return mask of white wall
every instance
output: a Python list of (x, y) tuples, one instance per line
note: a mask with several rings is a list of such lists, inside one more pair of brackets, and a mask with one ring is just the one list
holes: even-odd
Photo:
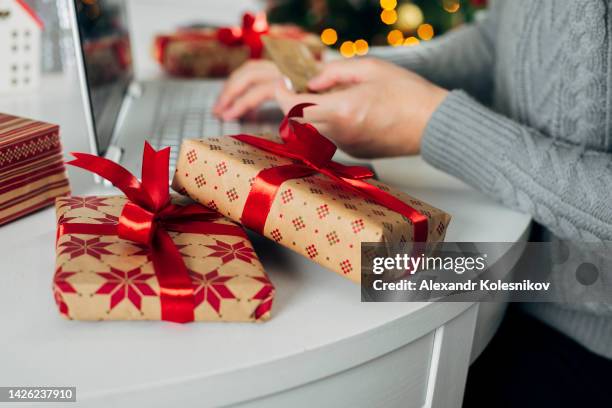
[(133, 47), (135, 75), (139, 79), (150, 78), (159, 75), (160, 71), (156, 63), (152, 58), (151, 46), (155, 35), (162, 32), (169, 32), (179, 26), (200, 22), (228, 25), (234, 25), (239, 24), (241, 15), (246, 11), (257, 11), (262, 9), (265, 4), (263, 0), (129, 0), (128, 4), (130, 17), (131, 33)]

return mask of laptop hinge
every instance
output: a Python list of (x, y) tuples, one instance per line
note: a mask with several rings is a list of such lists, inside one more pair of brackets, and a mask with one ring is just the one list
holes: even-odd
[[(119, 164), (123, 155), (123, 151), (119, 146), (119, 130), (128, 113), (130, 105), (135, 99), (139, 99), (143, 93), (143, 85), (136, 81), (132, 81), (128, 87), (127, 91), (124, 96), (120, 110), (116, 120), (111, 141), (104, 156), (107, 159)], [(95, 179), (96, 183), (104, 182), (104, 185), (109, 186), (112, 184), (107, 181), (102, 179), (96, 175)]]

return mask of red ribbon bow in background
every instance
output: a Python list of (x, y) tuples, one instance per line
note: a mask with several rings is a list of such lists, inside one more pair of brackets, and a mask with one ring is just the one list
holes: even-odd
[(360, 166), (346, 166), (332, 160), (336, 150), (335, 144), (319, 133), (312, 125), (292, 120), (303, 117), (303, 109), (314, 104), (299, 104), (291, 109), (281, 123), (279, 131), (283, 144), (277, 143), (251, 135), (241, 134), (232, 137), (245, 143), (280, 156), (292, 159), (297, 163), (265, 169), (259, 172), (254, 181), (244, 207), (241, 220), (244, 225), (262, 234), (273, 202), (282, 183), (290, 179), (307, 177), (317, 173), (322, 174), (355, 191), (363, 197), (368, 198), (385, 207), (404, 216), (413, 223), (413, 242), (426, 242), (428, 234), (428, 220), (426, 216), (390, 194), (363, 180), (374, 176), (368, 168)]
[(161, 35), (156, 37), (154, 47), (154, 52), (155, 58), (159, 63), (163, 64), (165, 60), (167, 46), (173, 40), (197, 42), (215, 39), (221, 43), (228, 46), (238, 46), (245, 45), (249, 47), (250, 53), (250, 58), (257, 59), (263, 57), (263, 44), (261, 36), (268, 33), (269, 27), (264, 13), (256, 16), (250, 13), (244, 13), (242, 27), (223, 27), (218, 29), (214, 32), (186, 30), (173, 35)]
[(67, 163), (95, 173), (111, 182), (126, 195), (128, 201), (122, 211), (118, 224), (93, 224), (63, 223), (58, 226), (58, 238), (65, 234), (117, 235), (123, 239), (148, 245), (150, 249), (153, 266), (160, 288), (161, 316), (163, 320), (183, 323), (194, 321), (194, 293), (192, 283), (182, 256), (168, 233), (170, 231), (189, 233), (229, 235), (247, 238), (243, 229), (235, 225), (221, 224), (211, 222), (221, 217), (218, 213), (196, 204), (182, 206), (171, 203), (169, 192), (169, 147), (157, 152), (146, 142), (143, 156), (142, 171), (142, 182), (123, 167), (109, 160), (93, 155), (81, 153), (72, 153), (76, 159)]
[(257, 59), (261, 58), (263, 54), (263, 43), (261, 39), (262, 35), (267, 33), (269, 28), (264, 14), (259, 14), (256, 16), (250, 13), (243, 14), (242, 28), (238, 27), (230, 28), (226, 27), (217, 29), (217, 39), (222, 43), (229, 46), (247, 45), (250, 50), (250, 58)]

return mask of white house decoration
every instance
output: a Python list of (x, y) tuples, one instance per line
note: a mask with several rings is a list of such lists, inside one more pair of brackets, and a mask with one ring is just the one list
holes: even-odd
[(0, 0), (0, 93), (13, 93), (38, 87), (40, 80), (41, 42), (41, 33), (44, 25), (41, 20), (24, 0)]

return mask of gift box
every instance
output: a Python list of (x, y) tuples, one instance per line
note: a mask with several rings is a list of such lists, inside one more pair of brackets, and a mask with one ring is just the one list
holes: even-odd
[(0, 225), (6, 223), (47, 206), (52, 205), (56, 197), (69, 194), (70, 190), (63, 160), (58, 126), (38, 121), (4, 114), (0, 114)]
[(182, 145), (173, 182), (174, 189), (268, 237), (273, 240), (356, 282), (360, 282), (360, 247), (362, 242), (399, 243), (423, 242), (434, 243), (443, 241), (450, 218), (448, 214), (426, 203), (371, 178), (372, 174), (368, 168), (357, 166), (346, 166), (331, 160), (336, 149), (335, 145), (311, 126), (292, 119), (303, 116), (303, 110), (309, 104), (302, 104), (292, 109), (281, 124), (280, 138), (265, 138), (248, 135), (238, 135), (199, 140), (185, 140)]
[(153, 51), (154, 57), (165, 72), (172, 76), (185, 77), (222, 77), (226, 76), (249, 59), (267, 58), (260, 36), (265, 35), (296, 40), (305, 44), (317, 59), (321, 58), (324, 47), (317, 36), (305, 32), (296, 26), (282, 25), (267, 25), (265, 17), (255, 16), (248, 13), (244, 15), (242, 27), (223, 28), (185, 29), (169, 35), (159, 35), (155, 38)]
[(269, 319), (275, 291), (242, 227), (213, 211), (182, 197), (168, 195), (168, 148), (156, 153), (148, 146), (145, 151), (142, 183), (119, 166), (102, 158), (81, 154), (71, 164), (90, 170), (111, 181), (127, 195), (119, 196), (63, 197), (56, 201), (58, 231), (56, 246), (57, 256), (53, 287), (55, 299), (61, 314), (68, 319), (83, 320), (165, 320), (183, 323), (193, 321), (216, 321), (257, 322)]

